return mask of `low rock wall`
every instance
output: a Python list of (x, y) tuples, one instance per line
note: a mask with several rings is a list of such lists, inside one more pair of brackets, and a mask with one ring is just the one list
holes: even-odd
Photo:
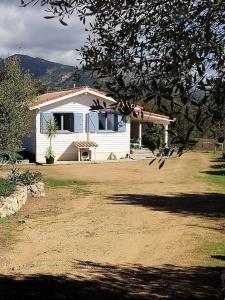
[(27, 190), (29, 194), (33, 197), (37, 197), (37, 198), (41, 197), (45, 197), (45, 193), (44, 184), (43, 182), (38, 182), (38, 183), (31, 185), (27, 186)]
[(9, 196), (7, 197), (0, 197), (0, 217), (5, 217), (16, 213), (26, 202), (29, 194), (33, 197), (41, 197), (45, 196), (44, 184), (42, 182), (38, 182), (38, 183), (32, 185), (26, 186), (17, 186), (17, 188), (15, 192)]

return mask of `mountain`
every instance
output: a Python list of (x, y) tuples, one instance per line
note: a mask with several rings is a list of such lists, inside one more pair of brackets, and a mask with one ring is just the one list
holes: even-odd
[[(31, 74), (34, 79), (39, 80), (46, 86), (54, 89), (57, 88), (72, 88), (74, 85), (79, 86), (87, 85), (91, 86), (93, 85), (93, 81), (87, 71), (79, 70), (77, 71), (79, 80), (75, 81), (73, 80), (75, 71), (75, 67), (71, 66), (53, 62), (36, 57), (36, 58), (25, 55), (16, 54), (11, 57), (18, 57), (20, 61), (21, 67), (23, 71), (27, 71)], [(0, 58), (0, 68), (2, 68), (4, 64), (4, 59)]]

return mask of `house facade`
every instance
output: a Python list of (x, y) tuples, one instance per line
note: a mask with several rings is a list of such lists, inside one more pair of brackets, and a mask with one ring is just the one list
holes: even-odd
[[(30, 107), (32, 118), (32, 133), (24, 139), (23, 146), (27, 152), (32, 153), (35, 157), (36, 162), (44, 163), (47, 149), (49, 146), (49, 140), (46, 134), (46, 123), (50, 118), (54, 117), (58, 126), (58, 132), (52, 141), (52, 148), (55, 154), (55, 161), (62, 161), (95, 160), (119, 159), (130, 154), (130, 141), (132, 132), (140, 137), (141, 133), (141, 125), (145, 119), (146, 122), (159, 122), (167, 127), (171, 120), (167, 117), (153, 114), (150, 116), (146, 111), (143, 118), (134, 120), (130, 117), (124, 116), (111, 110), (103, 111), (91, 111), (90, 108), (94, 100), (97, 100), (107, 108), (116, 101), (104, 93), (95, 89), (87, 87), (78, 87), (70, 90), (50, 93), (39, 96), (32, 103)], [(133, 131), (130, 127), (133, 126)]]

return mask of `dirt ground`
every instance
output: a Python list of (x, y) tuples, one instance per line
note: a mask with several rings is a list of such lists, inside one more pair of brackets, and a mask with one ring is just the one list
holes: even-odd
[[(146, 299), (218, 299), (220, 268), (225, 266), (224, 255), (219, 259), (214, 257), (216, 246), (225, 245), (224, 228), (225, 205), (224, 200), (224, 188), (210, 183), (205, 177), (204, 171), (210, 168), (209, 154), (189, 153), (181, 157), (168, 160), (162, 169), (158, 170), (157, 162), (150, 166), (148, 161), (90, 164), (43, 166), (33, 166), (28, 168), (44, 173), (44, 179), (71, 179), (83, 181), (87, 184), (61, 188), (46, 188), (47, 196), (42, 199), (30, 199), (18, 214), (0, 223), (0, 272), (4, 281), (0, 281), (0, 293), (9, 296), (2, 299), (14, 299), (9, 291), (15, 284), (14, 277), (33, 278), (33, 276), (52, 276), (49, 285), (53, 286), (57, 277), (57, 285), (61, 279), (79, 281), (79, 288), (70, 293), (71, 298), (66, 294), (61, 298), (40, 297), (36, 299), (89, 299), (90, 294), (97, 299)], [(88, 290), (88, 288), (94, 284), (95, 288)]]

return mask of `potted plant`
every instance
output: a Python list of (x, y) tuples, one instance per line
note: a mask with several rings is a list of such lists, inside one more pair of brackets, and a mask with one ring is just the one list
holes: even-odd
[(54, 161), (55, 155), (51, 147), (49, 147), (47, 148), (46, 157), (46, 164), (54, 164)]
[(54, 164), (54, 161), (55, 155), (52, 148), (52, 138), (55, 137), (58, 131), (58, 128), (56, 120), (55, 121), (54, 117), (47, 120), (46, 125), (46, 132), (48, 139), (49, 137), (50, 144), (48, 148), (47, 147), (46, 158), (46, 164)]

